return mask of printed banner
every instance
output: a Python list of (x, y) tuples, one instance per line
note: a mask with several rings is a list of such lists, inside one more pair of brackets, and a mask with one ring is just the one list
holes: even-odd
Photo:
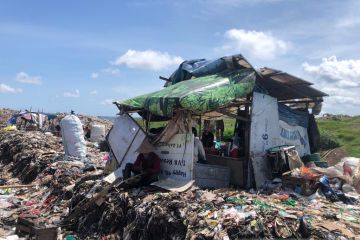
[(155, 153), (160, 157), (161, 161), (161, 169), (160, 178), (162, 179), (169, 178), (180, 181), (189, 181), (193, 179), (193, 169), (194, 147), (194, 138), (193, 134), (177, 134), (167, 143), (158, 143)]
[(280, 145), (286, 144), (290, 145), (294, 145), (299, 154), (300, 157), (310, 154), (310, 149), (307, 129), (303, 127), (295, 125), (296, 126), (292, 126), (281, 120), (279, 121), (280, 133)]

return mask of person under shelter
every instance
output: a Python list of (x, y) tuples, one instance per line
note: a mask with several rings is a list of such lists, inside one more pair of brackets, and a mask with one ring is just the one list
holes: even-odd
[(154, 147), (148, 142), (144, 142), (137, 151), (139, 154), (136, 159), (134, 163), (127, 163), (123, 172), (123, 180), (130, 178), (132, 174), (137, 175), (142, 174), (145, 176), (141, 180), (138, 185), (145, 186), (150, 184), (158, 180), (158, 176), (160, 172), (160, 159), (158, 155), (154, 151)]
[(214, 135), (210, 132), (208, 128), (206, 128), (203, 133), (202, 136), (201, 140), (203, 144), (203, 146), (207, 148), (211, 148), (213, 146), (214, 142)]

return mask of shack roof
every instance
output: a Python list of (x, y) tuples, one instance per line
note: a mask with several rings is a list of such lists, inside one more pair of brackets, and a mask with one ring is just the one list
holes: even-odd
[(258, 69), (258, 73), (262, 76), (256, 80), (268, 91), (268, 94), (280, 100), (308, 99), (315, 101), (322, 101), (322, 97), (329, 95), (312, 87), (313, 83), (309, 82), (297, 77), (282, 71), (273, 69), (271, 68), (266, 67)]
[(162, 116), (171, 117), (175, 109), (184, 109), (197, 114), (201, 114), (214, 111), (225, 106), (229, 106), (235, 101), (243, 98), (253, 91), (256, 80), (256, 72), (252, 69), (242, 69), (228, 72), (224, 72), (216, 74), (200, 77), (176, 83), (159, 91), (147, 94), (120, 102), (113, 102), (121, 109), (127, 111), (146, 110), (155, 115)]
[(117, 101), (113, 103), (121, 110), (129, 112), (139, 111), (151, 113), (153, 115), (163, 117), (171, 117), (175, 109), (185, 109), (197, 114), (203, 114), (210, 117), (220, 117), (224, 114), (229, 115), (236, 113), (238, 107), (248, 103), (245, 97), (254, 91), (260, 91), (278, 99), (278, 101), (283, 103), (293, 108), (305, 109), (310, 108), (316, 109), (315, 113), (321, 111), (321, 104), (323, 97), (328, 95), (312, 87), (312, 83), (282, 71), (266, 67), (255, 70), (249, 62), (241, 55), (236, 55), (223, 57), (215, 60), (200, 59), (185, 61), (179, 66), (169, 78), (165, 88), (161, 90), (123, 101)]

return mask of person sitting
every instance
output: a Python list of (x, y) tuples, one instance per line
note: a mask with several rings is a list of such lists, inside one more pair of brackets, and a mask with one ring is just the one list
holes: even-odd
[(148, 185), (158, 180), (158, 176), (160, 172), (160, 159), (157, 154), (153, 152), (154, 150), (153, 146), (149, 142), (144, 142), (137, 151), (139, 154), (136, 159), (134, 163), (127, 163), (123, 172), (123, 179), (125, 180), (128, 178), (130, 178), (132, 173), (135, 175), (143, 174), (143, 177), (139, 183), (140, 186)]
[(213, 146), (214, 142), (214, 135), (207, 129), (205, 129), (202, 135), (202, 139), (201, 140), (204, 146), (204, 147), (209, 148), (211, 148)]
[(195, 127), (192, 127), (192, 131), (194, 135), (194, 159), (198, 159), (198, 163), (206, 163), (206, 156), (204, 148), (202, 143), (198, 137), (197, 136), (197, 131)]

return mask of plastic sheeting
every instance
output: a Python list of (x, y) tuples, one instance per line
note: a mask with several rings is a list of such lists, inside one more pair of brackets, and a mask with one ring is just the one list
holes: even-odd
[(291, 145), (295, 146), (296, 149), (301, 157), (310, 154), (310, 149), (307, 129), (301, 126), (293, 125), (291, 125), (281, 120), (279, 122), (280, 137), (279, 138), (279, 145)]
[(307, 129), (309, 125), (309, 116), (308, 112), (304, 111), (294, 110), (282, 104), (278, 104), (279, 118), (279, 126), (280, 132), (279, 145), (294, 145), (300, 156), (302, 156), (310, 154), (310, 149), (308, 133)]
[(193, 179), (193, 174), (194, 142), (194, 134), (176, 134), (171, 138), (169, 142), (162, 142), (157, 144), (154, 152), (160, 157), (160, 166), (161, 170), (159, 175), (160, 179), (170, 178), (182, 182), (187, 182)]
[(124, 101), (114, 103), (121, 109), (126, 111), (137, 110), (141, 110), (145, 109), (153, 114), (160, 116), (167, 116), (172, 117), (175, 109), (181, 108), (198, 114), (216, 110), (220, 107), (226, 106), (235, 100), (243, 97), (252, 92), (255, 84), (256, 74), (253, 69), (244, 69), (235, 71), (201, 77), (178, 83), (165, 88), (159, 91), (137, 97)]
[(251, 122), (250, 145), (250, 155), (252, 160), (252, 164), (254, 171), (256, 186), (258, 187), (262, 185), (264, 181), (269, 179), (271, 175), (271, 168), (269, 163), (266, 158), (266, 150), (270, 148), (278, 145), (279, 135), (279, 128), (278, 107), (277, 100), (267, 95), (256, 92), (255, 91), (253, 95), (252, 110)]
[(185, 61), (181, 63), (177, 70), (170, 76), (171, 84), (175, 84), (182, 81), (190, 79), (194, 77), (200, 77), (215, 74), (227, 70), (241, 69), (245, 67), (239, 64), (239, 61), (243, 59), (241, 54), (225, 57), (213, 60), (199, 59)]
[(279, 103), (278, 106), (279, 116), (279, 120), (283, 121), (290, 125), (295, 126), (300, 126), (304, 128), (308, 128), (309, 115), (307, 111), (301, 111), (292, 109), (289, 107), (283, 104)]

